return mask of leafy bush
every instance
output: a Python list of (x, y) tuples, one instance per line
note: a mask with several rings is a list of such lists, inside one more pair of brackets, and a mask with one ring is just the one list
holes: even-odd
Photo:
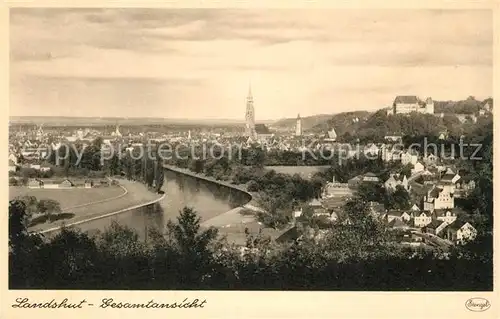
[(353, 217), (360, 217), (362, 222), (338, 227), (322, 240), (315, 242), (305, 240), (292, 244), (276, 245), (262, 237), (248, 237), (247, 245), (249, 249), (243, 251), (217, 239), (217, 229), (201, 229), (199, 216), (191, 209), (185, 207), (175, 222), (169, 222), (165, 234), (158, 231), (151, 232), (147, 242), (142, 241), (134, 230), (114, 223), (108, 229), (92, 238), (88, 235), (72, 229), (64, 229), (54, 237), (43, 242), (37, 235), (29, 234), (24, 223), (25, 205), (17, 200), (9, 203), (9, 285), (10, 289), (140, 289), (159, 290), (163, 289), (272, 290), (332, 290), (405, 291), (409, 290), (482, 291), (492, 290), (493, 274), (492, 239), (481, 241), (479, 248), (471, 245), (450, 252), (447, 258), (440, 259), (431, 253), (388, 246), (379, 236), (376, 225), (362, 218), (359, 211), (362, 207), (357, 204), (349, 206)]
[(247, 190), (250, 192), (258, 192), (260, 190), (260, 186), (259, 185), (256, 181), (252, 180), (250, 180), (247, 185)]

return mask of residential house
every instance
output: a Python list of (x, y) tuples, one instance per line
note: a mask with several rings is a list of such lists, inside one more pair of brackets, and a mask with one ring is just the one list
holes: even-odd
[(330, 131), (327, 132), (327, 140), (330, 141), (336, 141), (337, 137), (337, 134), (334, 128), (332, 127)]
[(10, 159), (9, 158), (8, 167), (8, 171), (11, 172), (16, 172), (17, 168), (17, 166), (15, 162)]
[(294, 219), (301, 217), (303, 213), (302, 208), (301, 208), (298, 210), (294, 211), (292, 216), (294, 217), (292, 218), (296, 218)]
[(387, 145), (383, 144), (381, 147), (381, 159), (385, 162), (390, 162), (392, 159), (392, 150), (388, 150), (387, 147)]
[(364, 182), (378, 182), (380, 181), (379, 177), (375, 174), (371, 172), (367, 172), (369, 173), (364, 174), (362, 180)]
[(458, 183), (455, 183), (455, 193), (457, 193), (457, 195), (465, 195), (474, 189), (476, 185), (475, 181), (468, 176), (467, 177), (463, 177), (456, 182)]
[(326, 210), (321, 201), (315, 198), (308, 203), (308, 206), (313, 209), (313, 215), (322, 215), (326, 214)]
[(401, 163), (404, 167), (405, 166), (409, 164), (416, 165), (416, 164), (418, 161), (418, 155), (412, 153), (407, 151), (401, 153)]
[(416, 227), (424, 227), (432, 222), (432, 220), (431, 213), (427, 212), (424, 211), (419, 214), (415, 214), (414, 221), (415, 228)]
[(451, 193), (449, 194), (454, 195), (455, 191), (455, 184), (454, 184), (450, 182), (446, 182), (441, 180), (435, 185), (437, 186), (444, 189), (445, 191)]
[(349, 196), (353, 194), (352, 189), (350, 189), (348, 183), (339, 183), (335, 182), (335, 177), (333, 181), (334, 182), (331, 182), (327, 183), (323, 189), (322, 196), (323, 198), (342, 197)]
[(424, 176), (422, 177), (426, 176), (434, 178), (436, 178), (436, 177), (435, 173), (434, 173), (427, 169), (425, 169), (421, 172), (421, 176)]
[(409, 225), (402, 220), (400, 219), (393, 219), (392, 221), (388, 223), (388, 227), (395, 229), (408, 229), (409, 227)]
[(438, 140), (444, 140), (448, 138), (448, 132), (446, 131), (442, 131), (444, 132), (441, 132), (438, 138), (440, 139)]
[(411, 170), (411, 174), (413, 175), (424, 171), (425, 169), (425, 167), (421, 162), (417, 161), (416, 165), (415, 163), (413, 169)]
[(372, 155), (378, 155), (380, 152), (380, 148), (376, 145), (372, 143), (372, 144), (369, 145), (364, 147), (364, 154), (369, 156)]
[(339, 213), (336, 212), (332, 210), (329, 210), (327, 215), (325, 216), (332, 222), (336, 222), (339, 218)]
[(413, 217), (411, 211), (410, 213), (408, 212), (402, 212), (400, 216), (401, 220), (406, 221), (404, 222), (409, 222)]
[(10, 153), (8, 157), (8, 160), (13, 162), (15, 164), (13, 165), (18, 165), (18, 159), (16, 155), (12, 153)]
[(401, 156), (403, 152), (398, 148), (392, 147), (390, 150), (386, 144), (382, 144), (380, 148), (380, 154), (383, 161), (388, 162), (397, 162), (401, 161)]
[(403, 153), (402, 151), (394, 150), (393, 149), (391, 156), (392, 154), (392, 156), (391, 160), (395, 162), (397, 162), (401, 161), (402, 153)]
[(450, 168), (448, 168), (441, 178), (441, 181), (449, 183), (455, 184), (460, 180), (461, 176), (457, 173), (453, 172)]
[(40, 171), (43, 172), (47, 172), (51, 170), (51, 165), (47, 163), (42, 163), (40, 166)]
[(402, 136), (396, 135), (388, 135), (384, 137), (385, 140), (391, 142), (398, 143), (402, 143)]
[(429, 154), (428, 156), (424, 157), (424, 162), (428, 165), (433, 165), (437, 163), (438, 159), (436, 155), (434, 154)]
[(59, 187), (64, 188), (70, 188), (74, 186), (74, 185), (69, 179), (65, 179), (65, 180), (61, 182)]
[(406, 190), (408, 191), (410, 187), (407, 177), (404, 174), (401, 178), (401, 176), (391, 175), (388, 179), (384, 184), (385, 188), (389, 191), (395, 191), (397, 187), (397, 186), (401, 186)]
[(423, 240), (422, 237), (416, 235), (412, 233), (405, 233), (400, 239), (400, 243), (402, 244), (414, 246), (419, 246), (421, 245)]
[(404, 189), (408, 191), (409, 191), (411, 187), (407, 177), (405, 176), (407, 175), (403, 175), (401, 182), (401, 187), (402, 185)]
[(457, 218), (457, 214), (452, 210), (446, 209), (438, 209), (433, 212), (435, 215), (437, 220), (444, 221), (448, 223), (449, 224), (453, 223)]
[(52, 142), (51, 147), (53, 151), (57, 151), (63, 144), (59, 142), (57, 143), (53, 143)]
[(394, 220), (397, 219), (401, 220), (403, 218), (401, 217), (402, 213), (400, 210), (390, 210), (386, 213), (385, 217), (388, 223), (390, 223)]
[(339, 221), (341, 225), (351, 225), (353, 224), (352, 221), (349, 216), (346, 215), (341, 218), (336, 220), (338, 223)]
[(390, 162), (392, 159), (392, 150), (388, 150), (386, 145), (384, 143), (381, 147), (381, 159), (385, 162)]
[(353, 158), (357, 156), (358, 156), (359, 152), (359, 150), (355, 149), (349, 149), (346, 154), (347, 158)]
[(434, 186), (437, 182), (436, 176), (432, 175), (421, 175), (418, 179), (419, 183), (423, 184), (424, 185)]
[(93, 181), (89, 180), (85, 180), (84, 184), (84, 188), (92, 188), (93, 186)]
[(36, 179), (30, 179), (28, 182), (28, 188), (41, 188), (42, 186), (42, 182), (40, 180)]
[(443, 237), (449, 240), (458, 244), (464, 244), (469, 241), (474, 240), (477, 235), (477, 231), (470, 223), (466, 222), (462, 222), (456, 221), (446, 227), (443, 233)]
[(61, 181), (59, 180), (44, 179), (42, 182), (42, 187), (48, 189), (55, 189), (60, 187), (60, 185)]
[(391, 174), (387, 181), (385, 181), (384, 185), (386, 189), (387, 190), (392, 191), (396, 190), (396, 187), (401, 184), (400, 183), (398, 180), (396, 180), (395, 176)]
[(361, 175), (357, 176), (356, 176), (348, 180), (348, 182), (349, 188), (354, 189), (352, 190), (357, 189), (362, 180), (362, 176)]
[(434, 219), (430, 223), (423, 227), (425, 228), (424, 231), (431, 234), (438, 235), (448, 224), (449, 223), (440, 220)]
[(448, 170), (446, 166), (442, 165), (435, 165), (435, 168), (439, 174), (441, 174), (447, 172), (447, 170)]
[(487, 102), (483, 105), (482, 109), (487, 112), (491, 112), (491, 107), (489, 103)]
[(415, 204), (411, 207), (410, 211), (414, 213), (419, 212), (420, 212), (420, 209), (417, 204)]
[(380, 203), (374, 202), (368, 202), (369, 212), (373, 217), (378, 218), (383, 215), (384, 215), (386, 211), (384, 205)]

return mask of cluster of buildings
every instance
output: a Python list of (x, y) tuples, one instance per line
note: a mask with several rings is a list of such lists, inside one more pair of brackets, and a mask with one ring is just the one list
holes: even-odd
[[(320, 198), (313, 200), (307, 204), (314, 212), (314, 216), (322, 218), (330, 222), (337, 222), (341, 219), (343, 223), (350, 222), (342, 216), (342, 208), (347, 199), (354, 195), (359, 186), (364, 183), (381, 184), (387, 193), (393, 193), (400, 188), (404, 189), (409, 195), (408, 210), (386, 210), (381, 199), (380, 203), (370, 202), (370, 210), (373, 216), (382, 222), (387, 228), (406, 232), (411, 235), (400, 238), (406, 243), (413, 245), (420, 245), (428, 235), (439, 243), (460, 244), (474, 239), (477, 233), (471, 221), (464, 220), (458, 216), (465, 216), (455, 203), (456, 198), (464, 197), (476, 187), (474, 180), (464, 173), (455, 172), (451, 167), (440, 165), (439, 159), (423, 160), (416, 155), (412, 155), (405, 161), (405, 165), (415, 163), (410, 176), (392, 171), (384, 181), (379, 174), (368, 172), (352, 178), (346, 183), (340, 183), (333, 180), (325, 185)], [(303, 214), (302, 209), (295, 211), (293, 216), (297, 219)]]
[(108, 179), (68, 179), (70, 178), (54, 179), (46, 178), (42, 179), (38, 178), (33, 178), (28, 180), (27, 187), (30, 188), (57, 189), (62, 189), (83, 188), (87, 189), (97, 187), (103, 187), (110, 186), (116, 183), (114, 180)]
[[(445, 113), (440, 112), (440, 113), (435, 112), (435, 107), (434, 102), (430, 96), (425, 99), (421, 99), (418, 97), (413, 95), (411, 96), (397, 96), (393, 102), (391, 107), (387, 108), (387, 115), (404, 114), (416, 113), (429, 114), (433, 114), (440, 117), (444, 117)], [(476, 113), (470, 114), (459, 114), (453, 113), (452, 115), (459, 119), (463, 124), (468, 120), (470, 120), (476, 124), (478, 117), (487, 115), (493, 111), (489, 103), (484, 103)]]

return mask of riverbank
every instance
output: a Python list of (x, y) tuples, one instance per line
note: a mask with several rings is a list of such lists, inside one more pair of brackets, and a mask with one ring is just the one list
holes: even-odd
[(31, 188), (24, 186), (9, 186), (9, 201), (24, 196), (31, 196), (35, 197), (39, 200), (46, 199), (50, 199), (59, 202), (62, 212), (66, 212), (79, 207), (88, 206), (100, 202), (104, 202), (119, 198), (126, 194), (126, 190), (118, 185), (112, 185), (112, 186), (88, 188), (36, 188)]
[(225, 181), (221, 181), (203, 174), (195, 173), (189, 170), (168, 165), (164, 165), (165, 169), (197, 179), (223, 186), (242, 192), (249, 196), (250, 200), (245, 204), (218, 215), (201, 223), (201, 226), (206, 228), (210, 227), (214, 227), (218, 229), (221, 236), (225, 237), (229, 243), (243, 246), (246, 245), (247, 236), (245, 230), (254, 235), (260, 234), (265, 237), (269, 236), (274, 239), (278, 238), (284, 231), (263, 226), (256, 218), (255, 213), (261, 210), (258, 206), (256, 193), (250, 192), (246, 189), (246, 185), (238, 185)]
[(257, 198), (257, 194), (253, 192), (249, 192), (244, 184), (233, 184), (229, 182), (225, 181), (218, 180), (212, 177), (205, 175), (201, 173), (197, 173), (193, 172), (188, 169), (181, 168), (170, 165), (163, 165), (164, 168), (168, 170), (186, 175), (206, 181), (220, 185), (240, 191), (244, 193), (250, 197), (250, 201), (245, 204), (242, 207), (255, 211), (259, 211), (258, 204), (256, 198)]
[(74, 218), (59, 221), (52, 223), (48, 223), (42, 224), (29, 228), (29, 232), (36, 232), (44, 234), (60, 230), (63, 225), (69, 227), (112, 216), (134, 209), (161, 201), (165, 196), (165, 194), (156, 194), (150, 191), (146, 186), (139, 182), (125, 180), (119, 179), (120, 186), (125, 190), (125, 194), (117, 198), (107, 201), (96, 202), (89, 205), (81, 206), (70, 209), (71, 213), (75, 214)]

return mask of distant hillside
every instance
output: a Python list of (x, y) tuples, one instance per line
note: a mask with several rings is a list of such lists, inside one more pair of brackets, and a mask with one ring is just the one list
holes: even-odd
[[(170, 124), (183, 125), (243, 125), (245, 120), (219, 119), (179, 119), (157, 118), (136, 118), (114, 117), (71, 117), (49, 116), (10, 116), (10, 123), (15, 124), (44, 124), (48, 126), (53, 125), (58, 125), (77, 126), (81, 125), (90, 126), (113, 125), (166, 125)], [(260, 123), (268, 123), (271, 121), (257, 121)]]
[(489, 103), (491, 108), (493, 106), (493, 102), (492, 98), (487, 99), (483, 101), (478, 101), (472, 96), (467, 99), (459, 101), (434, 101), (435, 109), (435, 113), (444, 113), (467, 114), (473, 114), (478, 112), (484, 104)]
[[(302, 117), (302, 124), (303, 130), (307, 131), (317, 125), (326, 121), (332, 117), (332, 114), (320, 114), (318, 115), (309, 116), (305, 117)], [(279, 120), (268, 126), (274, 129), (293, 129), (295, 128), (297, 117), (293, 118), (287, 118)]]
[(345, 126), (341, 133), (337, 132), (340, 140), (348, 142), (358, 139), (361, 141), (383, 141), (384, 136), (390, 135), (413, 136), (420, 136), (437, 137), (443, 132), (447, 132), (449, 136), (458, 137), (462, 135), (469, 135), (478, 128), (489, 125), (492, 121), (492, 115), (479, 118), (477, 123), (473, 123), (472, 119), (463, 124), (458, 118), (453, 115), (447, 115), (441, 117), (431, 114), (426, 114), (414, 113), (407, 115), (400, 114), (392, 115), (387, 115), (385, 108), (370, 115), (365, 121), (361, 121), (352, 125)]
[(318, 133), (324, 132), (325, 133), (333, 127), (339, 136), (347, 132), (351, 133), (356, 131), (369, 117), (373, 113), (366, 111), (355, 111), (353, 112), (347, 112), (336, 114), (321, 123), (316, 124), (311, 131)]
[[(326, 133), (327, 130), (334, 128), (340, 141), (350, 142), (359, 139), (362, 141), (383, 141), (384, 137), (388, 135), (417, 136), (439, 136), (442, 132), (446, 132), (451, 136), (459, 137), (463, 134), (465, 135), (472, 134), (472, 131), (486, 125), (492, 121), (491, 115), (479, 118), (477, 123), (473, 123), (472, 118), (464, 123), (451, 113), (460, 114), (476, 114), (483, 105), (487, 103), (493, 108), (493, 100), (490, 98), (483, 101), (475, 100), (472, 96), (466, 100), (460, 101), (451, 101), (443, 102), (435, 101), (435, 114), (419, 114), (417, 113), (408, 115), (398, 114), (389, 116), (386, 109), (381, 109), (375, 112), (360, 111), (341, 113), (334, 115), (329, 119), (314, 126), (311, 131), (317, 133)], [(437, 113), (446, 113), (442, 118)]]

